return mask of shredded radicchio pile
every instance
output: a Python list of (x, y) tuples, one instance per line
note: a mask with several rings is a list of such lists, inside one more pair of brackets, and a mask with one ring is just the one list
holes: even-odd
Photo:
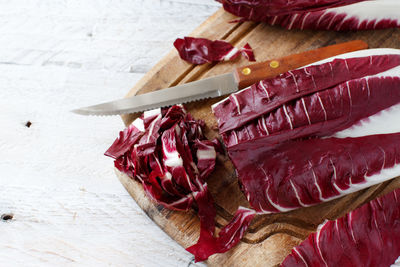
[(218, 237), (214, 236), (216, 212), (213, 199), (208, 190), (206, 180), (214, 169), (216, 162), (216, 152), (221, 150), (220, 143), (216, 139), (212, 141), (206, 139), (203, 133), (204, 122), (193, 118), (181, 105), (175, 105), (168, 109), (157, 109), (145, 112), (123, 131), (104, 155), (114, 158), (115, 167), (132, 178), (141, 182), (146, 193), (153, 201), (169, 209), (186, 211), (196, 204), (201, 226), (198, 243), (186, 249), (195, 255), (196, 262), (206, 260), (210, 255), (227, 251), (239, 242), (256, 212), (245, 208), (239, 208), (231, 222), (221, 230)]
[(242, 48), (238, 49), (233, 46), (229, 43), (225, 41), (219, 40), (212, 41), (207, 39), (202, 38), (184, 37), (183, 39), (179, 38), (175, 40), (174, 45), (182, 59), (191, 63), (199, 65), (207, 63), (234, 60), (241, 54), (246, 57), (250, 61), (255, 61), (254, 53), (252, 49), (248, 43)]

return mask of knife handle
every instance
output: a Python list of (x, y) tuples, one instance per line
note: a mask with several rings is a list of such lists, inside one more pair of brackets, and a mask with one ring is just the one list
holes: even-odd
[(270, 60), (237, 68), (234, 72), (235, 77), (237, 80), (239, 85), (239, 89), (245, 88), (261, 80), (274, 77), (280, 74), (312, 63), (327, 58), (341, 54), (368, 48), (368, 44), (360, 40), (352, 41), (333, 45), (284, 57), (279, 59)]

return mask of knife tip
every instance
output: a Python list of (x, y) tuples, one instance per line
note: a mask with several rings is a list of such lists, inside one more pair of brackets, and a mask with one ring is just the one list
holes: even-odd
[(71, 112), (76, 114), (83, 115), (87, 115), (87, 112), (83, 111), (85, 110), (79, 109), (75, 109), (71, 110)]

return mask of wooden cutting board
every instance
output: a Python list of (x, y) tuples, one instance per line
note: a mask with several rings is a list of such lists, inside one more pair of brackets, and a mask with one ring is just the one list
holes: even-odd
[[(326, 219), (334, 219), (343, 215), (377, 196), (388, 192), (400, 186), (400, 178), (398, 178), (356, 193), (316, 206), (282, 214), (264, 215), (255, 218), (241, 242), (229, 252), (212, 256), (207, 262), (209, 266), (277, 266), (290, 252), (292, 247), (300, 243)], [(360, 39), (368, 43), (371, 48), (381, 47), (400, 48), (400, 29), (341, 33), (322, 31), (308, 31), (286, 30), (281, 28), (253, 22), (227, 23), (236, 18), (220, 9), (199, 26), (190, 36), (225, 40), (239, 47), (243, 46), (247, 41), (253, 47), (257, 61), (263, 61), (350, 40)], [(176, 51), (172, 50), (139, 81), (127, 96), (144, 93), (228, 72), (235, 67), (249, 64), (244, 58), (232, 63), (228, 62), (198, 66), (191, 65), (180, 59)], [(146, 196), (140, 183), (115, 170), (121, 182), (147, 215), (169, 235), (181, 245), (186, 248), (197, 241), (199, 233), (199, 222), (195, 212), (178, 212), (165, 209), (160, 205), (152, 203)], [(216, 169), (208, 180), (209, 188), (216, 202), (217, 214), (217, 231), (229, 221), (239, 205), (247, 207), (249, 206), (244, 196), (239, 189), (233, 167), (229, 159), (225, 156), (219, 156)], [(212, 99), (185, 105), (188, 110), (195, 118), (205, 120), (207, 125), (206, 134), (210, 139), (218, 136), (215, 119), (211, 112), (210, 106), (220, 99)], [(123, 119), (126, 125), (130, 124), (135, 117), (127, 114)]]

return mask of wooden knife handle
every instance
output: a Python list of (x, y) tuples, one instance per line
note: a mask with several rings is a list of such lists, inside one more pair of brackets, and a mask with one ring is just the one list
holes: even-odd
[(368, 48), (368, 44), (360, 40), (352, 41), (333, 45), (297, 54), (291, 55), (278, 59), (274, 59), (237, 68), (234, 72), (236, 78), (239, 84), (239, 89), (242, 89), (251, 85), (261, 80), (274, 77), (280, 74), (312, 63), (320, 60), (341, 54)]

